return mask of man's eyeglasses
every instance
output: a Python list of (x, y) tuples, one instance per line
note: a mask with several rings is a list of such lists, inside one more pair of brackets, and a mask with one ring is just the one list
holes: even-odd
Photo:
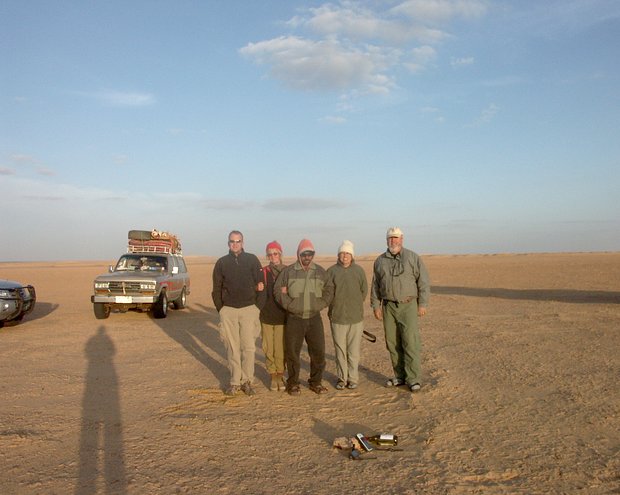
[(311, 251), (305, 251), (300, 254), (300, 257), (306, 258), (310, 258), (313, 257), (315, 253)]
[(229, 244), (236, 244), (244, 242), (241, 240), (228, 240)]

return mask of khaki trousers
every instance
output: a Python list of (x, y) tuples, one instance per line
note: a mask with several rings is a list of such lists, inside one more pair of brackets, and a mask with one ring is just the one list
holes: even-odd
[(230, 385), (238, 385), (248, 382), (252, 382), (254, 378), (256, 339), (260, 332), (259, 310), (254, 304), (243, 308), (236, 308), (225, 306), (220, 310), (220, 331), (222, 340), (226, 346), (228, 364), (231, 374)]
[(265, 323), (261, 323), (262, 331), (262, 348), (265, 355), (267, 371), (271, 374), (278, 374), (282, 375), (284, 372), (284, 325), (273, 325)]
[(360, 348), (363, 330), (363, 322), (359, 322), (354, 324), (338, 324), (331, 322), (331, 328), (336, 357), (336, 368), (339, 381), (344, 383), (359, 384), (359, 379), (358, 368), (360, 357)]

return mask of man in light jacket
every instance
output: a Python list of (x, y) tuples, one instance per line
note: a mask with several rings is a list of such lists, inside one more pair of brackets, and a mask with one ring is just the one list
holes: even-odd
[(397, 227), (390, 227), (386, 236), (388, 249), (376, 259), (373, 269), (373, 280), (371, 286), (371, 305), (376, 319), (383, 321), (386, 345), (389, 352), (395, 376), (387, 380), (386, 387), (406, 385), (413, 393), (421, 389), (421, 368), (420, 364), (421, 342), (417, 318), (425, 315), (430, 296), (430, 280), (424, 264), (418, 254), (403, 247), (403, 231)]

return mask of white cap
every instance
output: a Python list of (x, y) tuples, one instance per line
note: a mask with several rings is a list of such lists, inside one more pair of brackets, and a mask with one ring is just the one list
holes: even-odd
[(338, 250), (338, 254), (343, 253), (347, 253), (351, 254), (352, 257), (354, 257), (354, 246), (352, 242), (348, 240), (344, 240), (340, 246)]
[(387, 231), (386, 238), (388, 239), (394, 237), (403, 237), (403, 233), (401, 229), (398, 227), (390, 227)]

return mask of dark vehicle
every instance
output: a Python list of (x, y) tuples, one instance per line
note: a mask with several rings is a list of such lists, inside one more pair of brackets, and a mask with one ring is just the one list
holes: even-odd
[(0, 328), (2, 328), (6, 322), (18, 322), (22, 320), (25, 315), (31, 312), (34, 308), (36, 300), (36, 293), (34, 287), (30, 285), (25, 286), (17, 282), (8, 280), (0, 279)]
[(125, 312), (129, 310), (152, 311), (154, 318), (166, 318), (170, 303), (176, 309), (183, 309), (186, 305), (186, 299), (190, 292), (190, 278), (176, 238), (172, 241), (160, 238), (155, 240), (147, 239), (132, 239), (132, 233), (149, 231), (130, 231), (129, 253), (122, 255), (115, 266), (111, 266), (108, 274), (98, 276), (94, 282), (94, 294), (91, 298), (96, 319), (104, 319), (109, 317), (111, 311)]

